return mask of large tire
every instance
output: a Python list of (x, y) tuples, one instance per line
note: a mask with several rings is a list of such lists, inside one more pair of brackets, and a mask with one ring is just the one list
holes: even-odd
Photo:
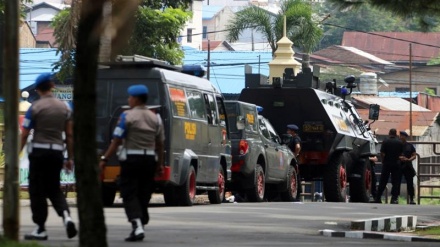
[(352, 173), (350, 177), (350, 202), (361, 202), (365, 203), (369, 202), (371, 192), (372, 184), (372, 173), (371, 168), (369, 164), (369, 160), (362, 159), (358, 159), (358, 161), (353, 165), (352, 169)]
[(327, 165), (326, 170), (324, 176), (324, 192), (325, 198), (327, 202), (345, 202), (347, 198), (347, 184), (346, 159), (342, 153), (335, 153), (330, 160)]
[(253, 202), (262, 202), (264, 201), (265, 189), (265, 176), (264, 171), (261, 165), (257, 164), (255, 170), (254, 186), (246, 191), (246, 194), (248, 201)]
[(218, 188), (218, 190), (212, 190), (208, 191), (208, 198), (211, 204), (221, 204), (223, 201), (225, 197), (225, 177), (223, 168), (220, 164), (219, 169), (218, 180), (217, 184)]
[(182, 185), (176, 189), (178, 199), (179, 203), (177, 203), (181, 206), (191, 206), (194, 204), (196, 193), (196, 174), (195, 170), (193, 166), (190, 166), (187, 173), (186, 180), (183, 185)]
[(103, 183), (101, 188), (103, 204), (105, 207), (109, 207), (113, 205), (114, 203), (116, 192), (116, 185), (110, 185)]
[(166, 207), (167, 206), (178, 206), (178, 202), (175, 190), (175, 187), (171, 185), (170, 185), (165, 188), (164, 187), (163, 195)]
[(297, 196), (298, 190), (298, 185), (296, 169), (292, 166), (290, 166), (286, 180), (287, 183), (286, 190), (282, 191), (280, 195), (282, 200), (283, 201), (290, 202), (295, 201)]

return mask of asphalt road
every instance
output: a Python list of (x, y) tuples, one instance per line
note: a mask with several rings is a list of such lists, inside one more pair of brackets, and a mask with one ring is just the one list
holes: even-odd
[[(319, 235), (318, 230), (328, 229), (342, 231), (349, 230), (350, 221), (396, 215), (418, 215), (418, 223), (440, 223), (440, 206), (407, 205), (363, 204), (314, 202), (298, 203), (273, 202), (265, 203), (225, 203), (218, 205), (211, 205), (200, 203), (191, 207), (165, 207), (158, 199), (150, 208), (151, 223), (146, 227), (146, 237), (143, 242), (133, 243), (127, 243), (122, 240), (130, 233), (130, 225), (127, 221), (122, 206), (118, 201), (112, 208), (105, 208), (108, 242), (110, 247), (123, 246), (156, 246), (160, 247), (171, 246), (204, 246), (208, 247), (221, 246), (363, 246), (439, 246), (439, 243), (403, 242), (399, 241), (326, 237)], [(60, 246), (69, 247), (78, 246), (78, 237), (68, 240), (61, 222), (54, 210), (50, 208), (47, 226), (49, 241), (39, 242), (45, 246)], [(21, 209), (21, 220), (20, 237), (33, 230), (34, 226), (31, 220), (29, 202), (24, 200)], [(74, 201), (70, 201), (73, 218), (77, 220), (77, 212)]]

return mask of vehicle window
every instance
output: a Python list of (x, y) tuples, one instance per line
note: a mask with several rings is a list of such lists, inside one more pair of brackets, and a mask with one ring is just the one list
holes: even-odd
[(226, 126), (226, 112), (224, 107), (223, 100), (221, 97), (216, 97), (216, 101), (219, 114), (219, 121), (220, 125), (225, 126)]
[(205, 94), (205, 104), (207, 104), (206, 106), (208, 119), (208, 123), (213, 125), (217, 125), (219, 120), (218, 121), (217, 107), (213, 95), (209, 94)]
[(97, 105), (96, 109), (96, 113), (97, 117), (107, 117), (108, 115), (107, 111), (108, 111), (109, 102), (107, 97), (108, 93), (108, 83), (97, 83), (96, 87), (96, 91), (98, 96), (96, 98)]
[(268, 129), (265, 124), (265, 121), (263, 119), (259, 119), (259, 127), (261, 132), (265, 138), (270, 139), (270, 134)]
[(205, 103), (201, 93), (196, 91), (187, 91), (186, 93), (189, 107), (192, 118), (199, 119), (207, 119), (205, 111)]
[(246, 120), (245, 130), (248, 131), (254, 132), (257, 131), (257, 117), (255, 113), (255, 107), (249, 106), (243, 106), (243, 113)]
[(187, 100), (185, 92), (183, 88), (171, 87), (169, 87), (169, 92), (171, 101), (171, 105), (172, 111), (174, 116), (185, 117), (189, 117), (187, 106)]
[(265, 121), (265, 125), (269, 133), (270, 137), (269, 139), (273, 141), (278, 140), (279, 140), (278, 134), (277, 133), (271, 124), (267, 121)]

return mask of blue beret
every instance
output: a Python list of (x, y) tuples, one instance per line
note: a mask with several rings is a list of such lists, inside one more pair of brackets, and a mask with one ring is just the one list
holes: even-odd
[(287, 128), (291, 130), (297, 131), (299, 129), (297, 125), (293, 124), (289, 124), (288, 126), (287, 124)]
[(400, 135), (403, 136), (409, 137), (407, 136), (409, 136), (408, 133), (407, 133), (404, 131), (400, 131)]
[(148, 88), (144, 85), (140, 85), (140, 84), (138, 85), (133, 85), (128, 88), (128, 94), (132, 96), (148, 95)]
[(53, 77), (53, 74), (51, 73), (45, 72), (47, 73), (43, 73), (38, 76), (35, 81), (35, 86), (37, 87), (42, 84), (46, 82), (48, 82), (52, 81)]

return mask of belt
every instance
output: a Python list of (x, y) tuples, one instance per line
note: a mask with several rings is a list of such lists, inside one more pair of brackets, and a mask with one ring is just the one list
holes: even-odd
[(127, 149), (127, 152), (126, 150), (127, 155), (155, 155), (155, 150), (149, 149)]
[(62, 151), (64, 150), (64, 146), (59, 144), (42, 143), (32, 143), (32, 146), (33, 148), (48, 149)]

